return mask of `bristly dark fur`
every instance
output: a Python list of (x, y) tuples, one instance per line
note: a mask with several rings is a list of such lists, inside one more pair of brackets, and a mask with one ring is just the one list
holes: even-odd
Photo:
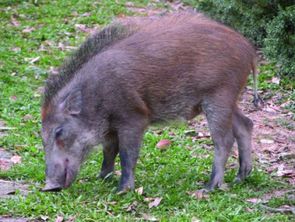
[(118, 41), (123, 39), (129, 36), (135, 32), (130, 27), (121, 25), (122, 24), (116, 24), (105, 28), (101, 31), (88, 38), (80, 47), (80, 48), (71, 55), (64, 63), (59, 69), (59, 74), (50, 76), (46, 81), (44, 97), (43, 98), (43, 105), (48, 104), (55, 95), (74, 77), (78, 70), (82, 68), (83, 64), (85, 64), (90, 59), (102, 51), (107, 47), (113, 44)]

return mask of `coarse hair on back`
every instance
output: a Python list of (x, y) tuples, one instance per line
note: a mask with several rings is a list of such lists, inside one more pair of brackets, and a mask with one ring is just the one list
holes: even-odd
[(48, 105), (54, 96), (68, 83), (72, 80), (75, 75), (89, 59), (90, 59), (101, 52), (108, 47), (121, 40), (133, 34), (136, 31), (131, 27), (127, 25), (123, 25), (118, 23), (119, 24), (114, 24), (105, 28), (101, 31), (96, 33), (91, 36), (67, 59), (59, 69), (57, 75), (50, 75), (46, 82), (43, 99), (43, 106)]

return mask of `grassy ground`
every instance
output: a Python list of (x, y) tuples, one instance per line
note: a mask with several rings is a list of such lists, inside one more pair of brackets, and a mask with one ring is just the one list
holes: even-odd
[[(107, 25), (115, 16), (132, 15), (125, 6), (126, 1), (118, 0), (86, 1), (88, 0), (31, 1), (5, 0), (0, 3), (0, 108), (0, 120), (4, 121), (7, 126), (16, 127), (0, 140), (0, 146), (22, 157), (22, 163), (7, 171), (0, 171), (0, 178), (11, 180), (22, 180), (31, 185), (29, 194), (25, 197), (21, 195), (8, 199), (0, 199), (0, 215), (20, 216), (33, 219), (48, 218), (51, 222), (61, 215), (65, 220), (73, 217), (78, 221), (105, 221), (109, 220), (122, 221), (153, 219), (164, 221), (288, 221), (294, 219), (291, 214), (270, 213), (260, 204), (254, 204), (246, 200), (250, 198), (257, 198), (267, 195), (275, 190), (292, 189), (289, 185), (282, 181), (275, 181), (256, 164), (253, 174), (245, 183), (233, 186), (227, 191), (216, 191), (202, 199), (193, 197), (187, 193), (202, 188), (202, 183), (208, 181), (212, 159), (212, 143), (208, 137), (195, 141), (187, 132), (190, 128), (184, 125), (159, 129), (151, 129), (146, 133), (136, 173), (136, 187), (143, 187), (143, 194), (132, 192), (122, 196), (115, 193), (119, 176), (116, 175), (108, 181), (97, 180), (96, 176), (99, 171), (102, 159), (101, 150), (95, 151), (85, 164), (77, 180), (72, 187), (57, 194), (38, 192), (44, 181), (44, 155), (40, 135), (40, 107), (41, 87), (51, 69), (61, 64), (65, 56), (71, 51), (73, 46), (78, 46), (84, 39), (87, 34), (87, 28)], [(267, 205), (272, 207), (295, 204), (293, 200), (284, 196), (272, 198)], [(172, 145), (167, 151), (163, 152), (155, 148), (156, 143), (163, 138), (172, 140)], [(161, 203), (157, 207), (149, 208), (149, 198), (162, 197)], [(232, 181), (236, 173), (237, 168), (226, 171), (226, 182)], [(146, 5), (148, 1), (135, 0), (134, 5)], [(237, 160), (231, 157), (229, 165)], [(204, 149), (205, 145), (210, 145), (211, 149)]]

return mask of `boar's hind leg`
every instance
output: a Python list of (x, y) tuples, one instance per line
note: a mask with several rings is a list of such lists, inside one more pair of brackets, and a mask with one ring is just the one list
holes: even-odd
[(105, 140), (103, 144), (103, 161), (100, 174), (99, 175), (100, 178), (104, 178), (108, 176), (109, 174), (113, 172), (114, 168), (115, 159), (117, 155), (119, 150), (118, 143), (118, 139), (116, 134), (114, 133), (109, 133), (105, 138)]
[(212, 168), (212, 172), (210, 180), (207, 186), (207, 190), (212, 190), (216, 187), (220, 187), (222, 185), (224, 176), (225, 165), (229, 156), (232, 147), (234, 142), (234, 138), (232, 130), (232, 110), (225, 105), (215, 104), (212, 101), (204, 103), (202, 107), (206, 115), (212, 139), (213, 139), (215, 152), (214, 156), (214, 160)]
[(242, 114), (240, 110), (237, 107), (234, 111), (233, 118), (233, 127), (234, 137), (236, 138), (238, 146), (239, 154), (239, 162), (240, 166), (238, 174), (235, 181), (239, 182), (245, 179), (250, 173), (252, 169), (251, 148), (251, 137), (253, 126), (253, 124), (251, 120)]
[(140, 148), (143, 135), (145, 127), (144, 120), (136, 118), (128, 119), (129, 123), (120, 126), (118, 134), (119, 142), (119, 151), (122, 173), (118, 190), (119, 192), (123, 192), (134, 189), (134, 174), (135, 168), (139, 153), (139, 148)]

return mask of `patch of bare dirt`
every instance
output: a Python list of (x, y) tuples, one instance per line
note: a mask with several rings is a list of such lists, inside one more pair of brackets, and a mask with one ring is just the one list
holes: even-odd
[(240, 106), (244, 113), (251, 118), (254, 124), (253, 139), (253, 152), (257, 160), (264, 169), (273, 176), (280, 177), (284, 177), (290, 184), (295, 185), (295, 122), (293, 119), (293, 113), (283, 108), (284, 107), (276, 104), (276, 95), (268, 100), (264, 101), (265, 103), (264, 107), (260, 110), (255, 109), (252, 103), (253, 98), (252, 94), (252, 90), (247, 89), (241, 97)]
[(27, 222), (31, 221), (31, 220), (24, 218), (15, 218), (7, 216), (7, 217), (0, 216), (0, 222)]
[[(14, 196), (17, 193), (24, 195), (27, 195), (28, 193), (28, 185), (18, 182), (12, 181), (0, 180), (0, 188), (1, 186), (0, 193), (0, 198), (10, 198)], [(1, 222), (1, 219), (0, 221)]]

